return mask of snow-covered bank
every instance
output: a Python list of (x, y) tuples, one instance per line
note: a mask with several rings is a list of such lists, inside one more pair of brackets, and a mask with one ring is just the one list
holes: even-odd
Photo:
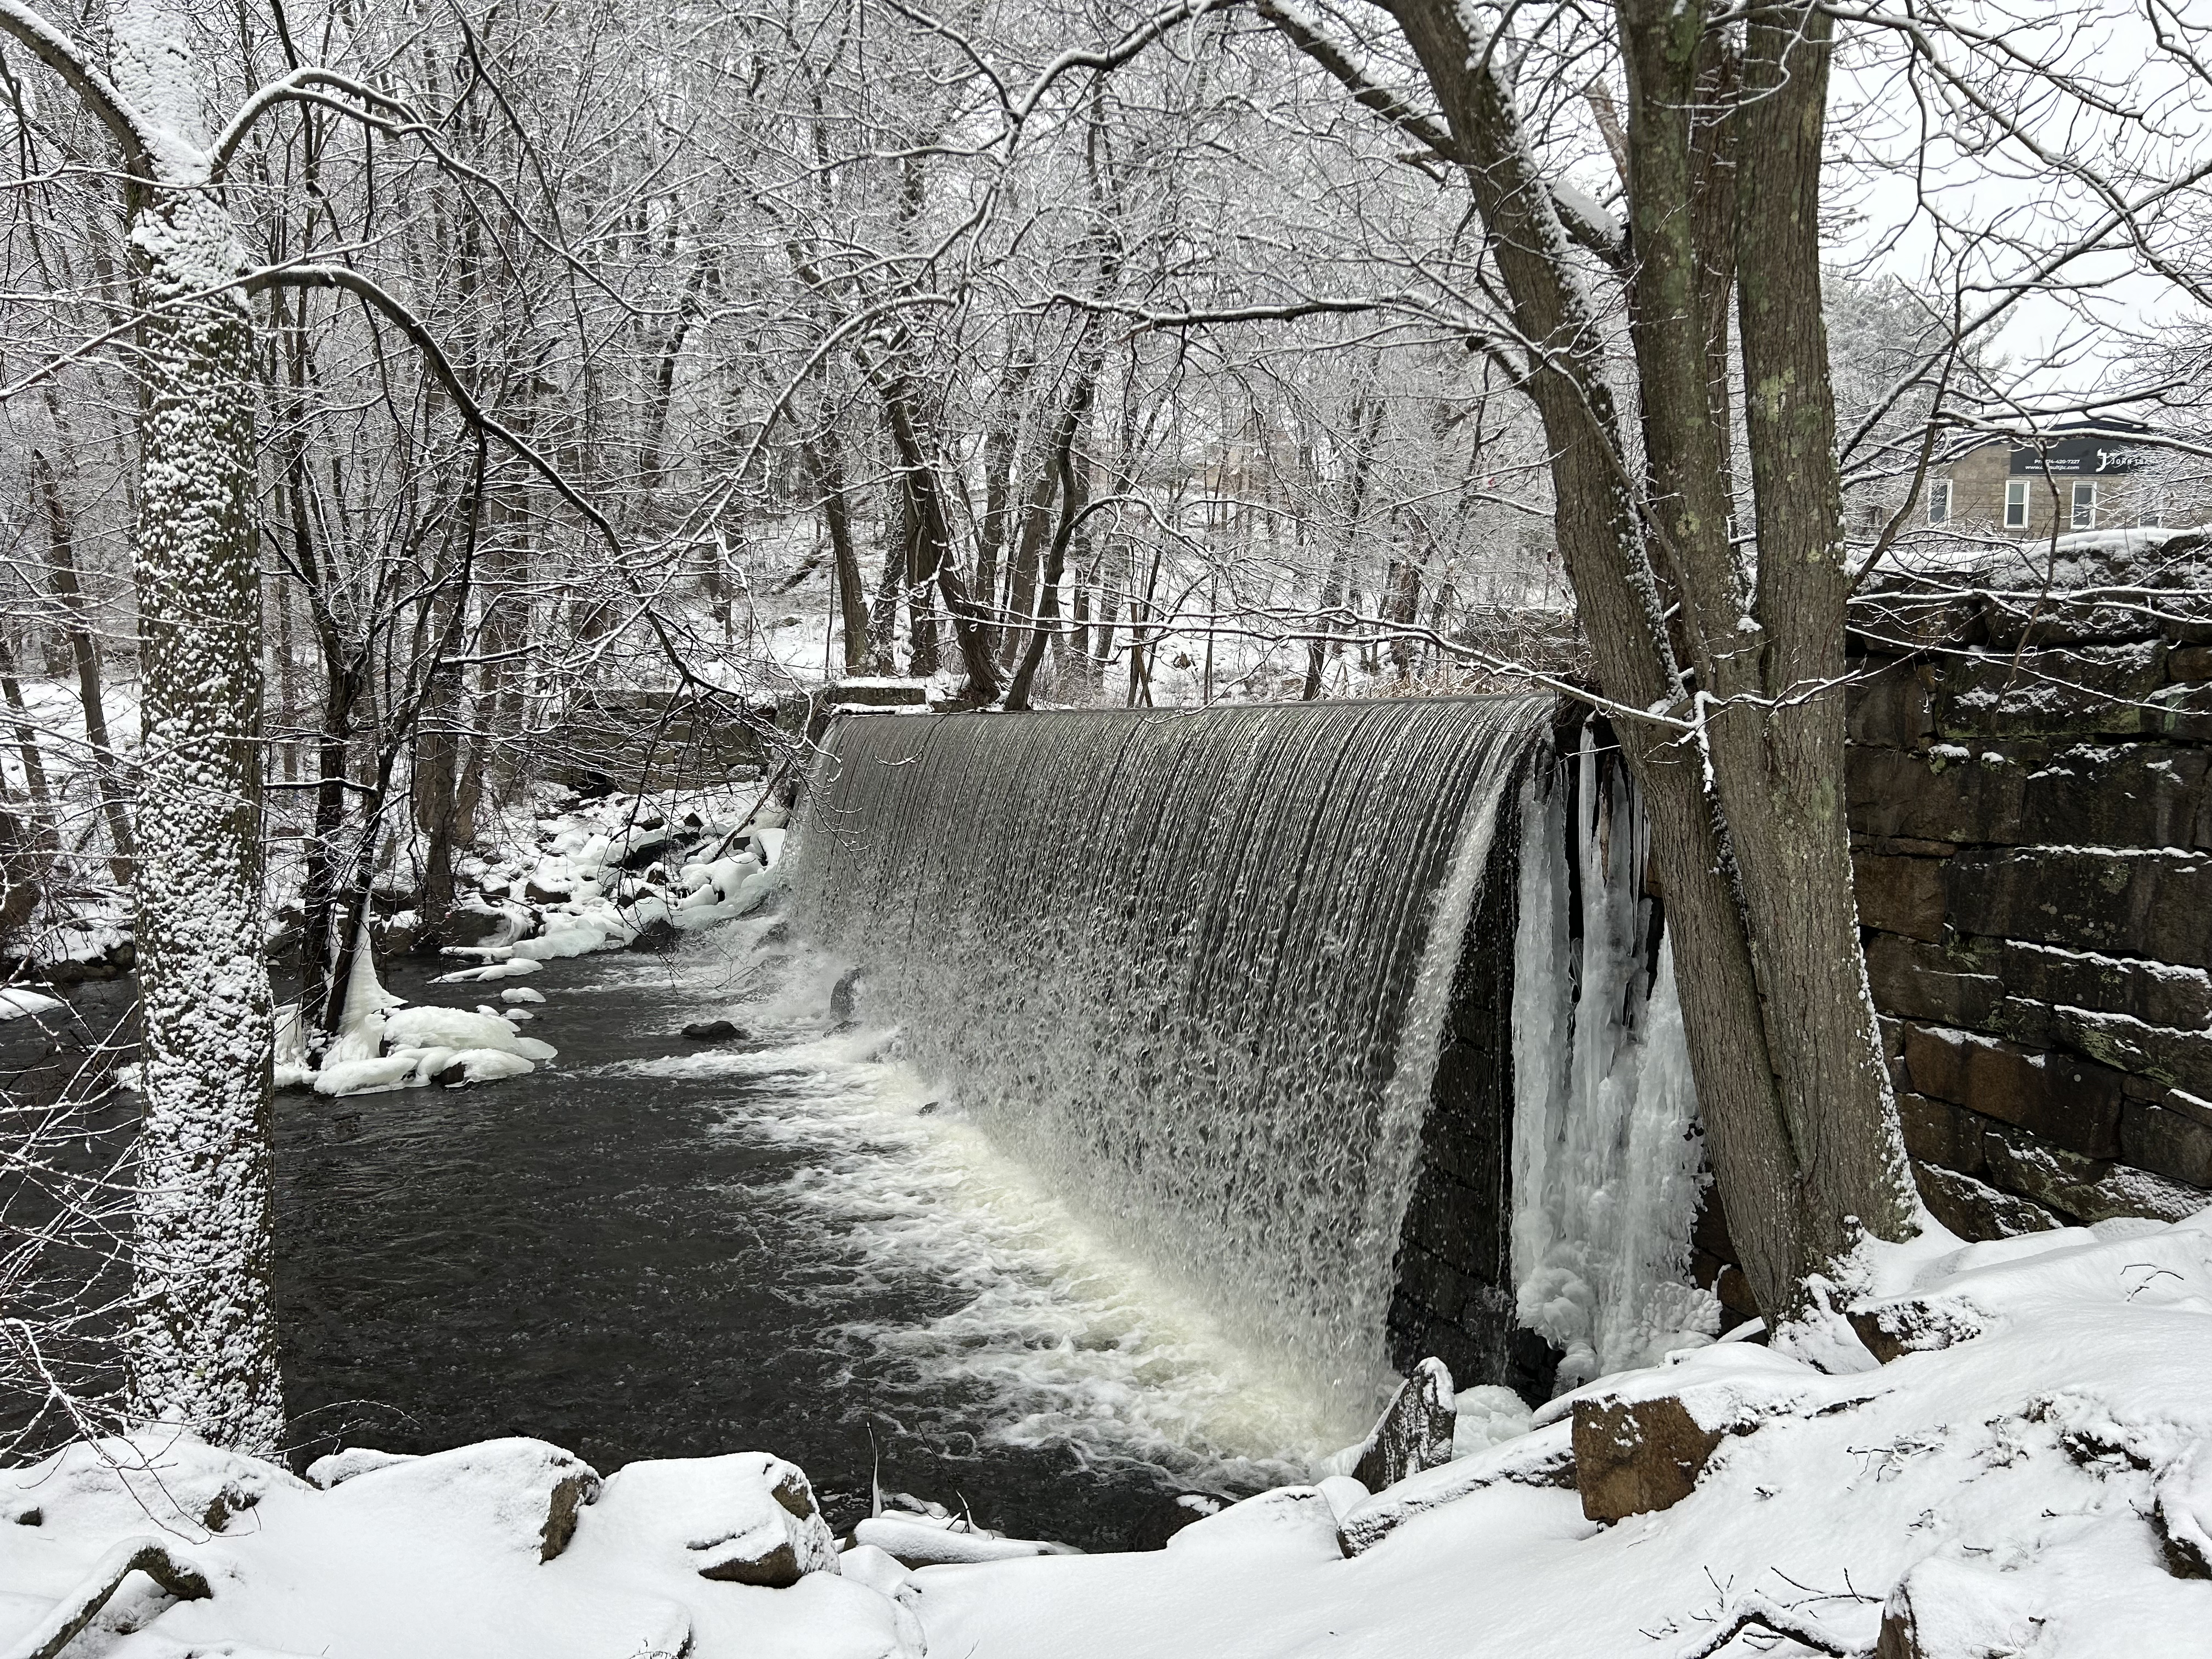
[[(351, 1452), (310, 1471), (331, 1490), (179, 1440), (83, 1447), (0, 1479), (0, 1637), (19, 1644), (149, 1538), (210, 1593), (182, 1601), (133, 1575), (76, 1650), (132, 1659), (184, 1659), (185, 1654), (400, 1656), (959, 1656), (959, 1659), (1113, 1659), (1494, 1654), (1523, 1659), (1839, 1655), (1858, 1659), (2146, 1659), (2212, 1650), (2212, 1211), (2175, 1225), (2126, 1221), (1961, 1248), (1948, 1240), (1880, 1255), (1850, 1322), (1832, 1319), (1779, 1351), (1731, 1340), (1599, 1382), (1539, 1412), (1534, 1428), (1370, 1494), (1345, 1476), (1273, 1491), (1194, 1521), (1158, 1553), (1079, 1557), (949, 1538), (939, 1552), (1014, 1558), (904, 1569), (865, 1537), (835, 1553), (796, 1471), (763, 1455), (633, 1465), (603, 1481), (556, 1448), (508, 1440), (407, 1462)], [(1671, 1507), (1595, 1522), (1625, 1469), (1651, 1488), (1696, 1481)], [(944, 1522), (911, 1514), (861, 1524), (921, 1559)], [(1662, 1443), (1668, 1411), (1688, 1437)], [(1855, 1330), (1895, 1358), (1880, 1366)]]
[[(774, 868), (784, 844), (783, 812), (755, 801), (755, 811), (722, 822), (708, 797), (667, 793), (575, 802), (516, 831), (510, 845), (489, 859), (473, 858), (466, 864), (476, 886), (457, 909), (480, 943), (445, 947), (456, 964), (434, 982), (461, 987), (527, 976), (550, 961), (629, 947), (655, 927), (690, 933), (758, 911), (777, 895), (783, 878)], [(499, 992), (506, 1007), (405, 1006), (379, 982), (370, 951), (357, 951), (339, 1030), (316, 1065), (294, 1009), (279, 1016), (277, 1083), (335, 1097), (410, 1087), (485, 1083), (526, 1073), (557, 1055), (554, 1044), (520, 1033), (517, 1022), (532, 1016), (517, 1005), (545, 1000), (527, 986)]]
[[(1672, 1365), (1604, 1379), (1539, 1413), (1534, 1433), (1417, 1476), (1339, 1513), (1328, 1491), (1272, 1492), (1186, 1529), (1162, 1554), (939, 1570), (921, 1575), (921, 1608), (933, 1649), (981, 1659), (1205, 1653), (1228, 1659), (1323, 1650), (1350, 1655), (1497, 1653), (1524, 1659), (1736, 1653), (1872, 1655), (1890, 1626), (1882, 1659), (2212, 1654), (2212, 1583), (2205, 1580), (2212, 1489), (2212, 1212), (2172, 1226), (2136, 1222), (1893, 1255), (1876, 1286), (1910, 1350), (1882, 1367), (1840, 1323), (1816, 1345), (1826, 1364), (1735, 1341), (1691, 1351)], [(1692, 1492), (1670, 1508), (1601, 1525), (1586, 1518), (1574, 1463), (1603, 1401), (1673, 1396), (1718, 1441)]]

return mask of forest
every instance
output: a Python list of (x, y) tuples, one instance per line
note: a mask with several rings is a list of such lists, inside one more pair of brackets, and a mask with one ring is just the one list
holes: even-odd
[[(309, 1462), (286, 1299), (328, 1288), (295, 1248), (294, 1144), (364, 1100), (526, 1099), (532, 1066), (701, 1081), (717, 1066), (519, 1034), (561, 975), (625, 947), (666, 980), (641, 1018), (758, 1051), (875, 1031), (864, 1093), (958, 1121), (1239, 1342), (1297, 1382), (1297, 1431), (1172, 1434), (1134, 1459), (1223, 1510), (1273, 1502), (1388, 1403), (1322, 1510), (1350, 1560), (1366, 1503), (1483, 1453), (1513, 1487), (1597, 1486), (1534, 1449), (1582, 1389), (1747, 1329), (1827, 1382), (2057, 1291), (2039, 1280), (1948, 1304), (1912, 1275), (1978, 1272), (1991, 1239), (2154, 1224), (2183, 1255), (2212, 1182), (2205, 759), (2212, 729), (2212, 24), (2184, 0), (1235, 0), (505, 5), (501, 0), (1, 0), (0, 1024), (9, 1073), (0, 1183), (0, 1451), (27, 1460), (176, 1425), (227, 1456)], [(1715, 1654), (1749, 1628), (1802, 1651), (1873, 1654), (1790, 1600), (1723, 1595)], [(1894, 1659), (2026, 1650), (1915, 1635), (1887, 1583), (1863, 1601)], [(795, 1517), (794, 1561), (850, 1551), (769, 1463), (745, 1476)], [(888, 1514), (851, 1447), (815, 1487)], [(2161, 1483), (2196, 1451), (2107, 1450)], [(1018, 1654), (979, 1601), (947, 1626)], [(160, 1556), (162, 1594), (196, 1602), (198, 1568)], [(471, 1422), (427, 1458), (529, 1425)], [(2155, 1499), (2212, 1518), (2199, 1475)], [(2212, 1544), (2160, 1520), (2163, 1559)], [(1494, 1407), (1496, 1445), (1451, 1442)]]

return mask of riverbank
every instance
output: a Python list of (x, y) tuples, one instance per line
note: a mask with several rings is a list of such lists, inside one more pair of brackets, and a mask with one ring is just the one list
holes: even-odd
[(2212, 1620), (2212, 1212), (2177, 1224), (2123, 1222), (1961, 1248), (1939, 1237), (1868, 1260), (1856, 1319), (1823, 1318), (1775, 1348), (1729, 1340), (1553, 1401), (1530, 1431), (1369, 1493), (1348, 1477), (1285, 1486), (1192, 1521), (1158, 1551), (1086, 1556), (985, 1535), (950, 1515), (893, 1505), (837, 1537), (797, 1469), (768, 1455), (632, 1463), (606, 1476), (541, 1441), (496, 1441), (411, 1461), (357, 1452), (317, 1464), (305, 1479), (179, 1437), (141, 1435), (0, 1475), (0, 1640), (18, 1642), (94, 1602), (93, 1650), (127, 1659), (204, 1655), (635, 1659), (639, 1656), (1054, 1659), (1495, 1653), (1519, 1659), (1825, 1654), (1862, 1659), (2130, 1659), (2204, 1652)]

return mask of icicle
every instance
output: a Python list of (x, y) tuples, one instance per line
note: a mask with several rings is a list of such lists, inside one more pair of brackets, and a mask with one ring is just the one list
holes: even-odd
[(1687, 1282), (1688, 1238), (1701, 1187), (1695, 1106), (1669, 948), (1662, 949), (1656, 975), (1646, 972), (1650, 902), (1641, 890), (1649, 830), (1620, 772), (1600, 768), (1590, 733), (1585, 729), (1577, 765), (1574, 851), (1579, 871), (1583, 927), (1578, 963), (1570, 960), (1565, 792), (1529, 786), (1525, 813), (1515, 989), (1514, 1269), (1519, 1319), (1563, 1352), (1558, 1385), (1564, 1389), (1607, 1373), (1655, 1362), (1668, 1351), (1708, 1340), (1718, 1328), (1713, 1297)]

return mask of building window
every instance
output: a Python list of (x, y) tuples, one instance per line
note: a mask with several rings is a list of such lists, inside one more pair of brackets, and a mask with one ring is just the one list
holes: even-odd
[(2097, 489), (2094, 481), (2076, 481), (2072, 487), (2071, 525), (2075, 531), (2094, 529), (2096, 522)]
[(1945, 525), (1950, 520), (1952, 501), (1952, 483), (1947, 479), (1930, 483), (1928, 499), (1928, 523), (1931, 526)]
[(2027, 526), (2029, 516), (2028, 480), (2024, 479), (2008, 480), (2005, 488), (2004, 526), (2008, 529), (2023, 529)]

